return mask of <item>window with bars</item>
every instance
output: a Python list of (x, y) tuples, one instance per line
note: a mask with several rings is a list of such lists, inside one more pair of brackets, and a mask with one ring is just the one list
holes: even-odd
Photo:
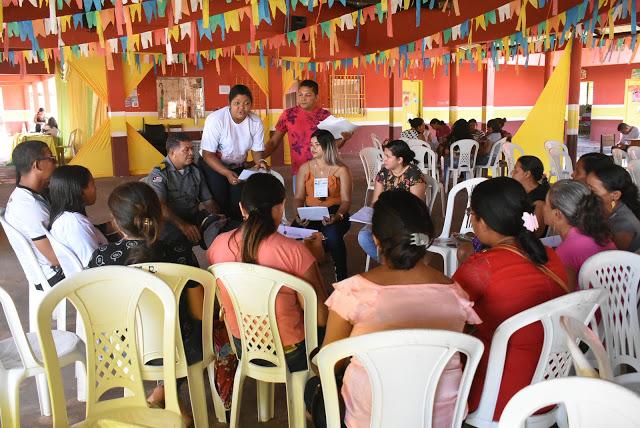
[(247, 86), (250, 90), (253, 96), (252, 109), (257, 110), (262, 110), (267, 108), (266, 96), (260, 87), (251, 79), (247, 79), (237, 76), (236, 76), (235, 80), (235, 84), (241, 84)]
[(339, 116), (365, 116), (365, 81), (363, 75), (338, 75), (330, 77), (330, 101), (332, 114)]

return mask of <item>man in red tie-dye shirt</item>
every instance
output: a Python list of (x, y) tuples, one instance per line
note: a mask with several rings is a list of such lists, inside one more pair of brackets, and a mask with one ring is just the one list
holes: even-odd
[[(297, 106), (283, 111), (275, 127), (275, 131), (271, 137), (264, 153), (265, 158), (275, 151), (282, 142), (284, 135), (288, 133), (291, 152), (292, 173), (295, 187), (295, 177), (300, 166), (312, 158), (310, 150), (310, 137), (317, 129), (317, 125), (332, 114), (327, 110), (318, 106), (318, 98), (319, 86), (314, 80), (303, 80), (299, 85), (297, 93)], [(342, 146), (352, 135), (344, 132), (342, 140), (338, 140), (338, 148)]]

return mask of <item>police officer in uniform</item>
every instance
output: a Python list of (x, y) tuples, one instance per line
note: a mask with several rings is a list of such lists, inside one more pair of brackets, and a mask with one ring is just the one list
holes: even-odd
[(153, 168), (149, 175), (143, 180), (155, 190), (162, 204), (162, 209), (165, 223), (159, 239), (171, 242), (187, 240), (193, 244), (200, 244), (205, 250), (226, 221), (225, 217), (217, 214), (217, 207), (199, 169), (194, 164), (194, 155), (192, 143), (184, 133), (170, 133), (166, 143), (167, 155), (159, 165)]

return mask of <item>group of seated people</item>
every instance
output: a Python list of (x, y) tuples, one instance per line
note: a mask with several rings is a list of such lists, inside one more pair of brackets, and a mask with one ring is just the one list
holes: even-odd
[[(96, 186), (90, 172), (82, 166), (58, 166), (46, 143), (31, 140), (17, 145), (12, 157), (17, 173), (17, 187), (11, 195), (5, 213), (6, 220), (28, 238), (51, 286), (65, 278), (45, 231), (72, 250), (86, 268), (156, 261), (199, 266), (192, 245), (204, 243), (209, 264), (234, 261), (271, 267), (299, 277), (312, 285), (318, 296), (318, 332), (322, 346), (347, 337), (390, 329), (413, 328), (441, 329), (460, 332), (473, 324), (473, 334), (486, 345), (471, 391), (468, 411), (475, 411), (480, 400), (493, 333), (503, 321), (524, 310), (577, 289), (577, 275), (586, 258), (608, 248), (640, 252), (640, 205), (638, 190), (625, 170), (600, 153), (585, 154), (577, 163), (573, 180), (562, 180), (550, 185), (544, 180), (541, 160), (529, 155), (519, 158), (512, 177), (497, 177), (478, 184), (471, 195), (470, 213), (475, 243), (468, 252), (460, 251), (461, 265), (451, 279), (429, 265), (426, 251), (436, 235), (425, 197), (425, 181), (406, 142), (394, 139), (384, 147), (384, 165), (375, 179), (372, 225), (360, 231), (358, 239), (366, 253), (380, 263), (372, 270), (349, 277), (344, 236), (349, 229), (352, 180), (350, 169), (339, 159), (338, 144), (329, 131), (316, 130), (310, 138), (311, 159), (299, 167), (293, 206), (326, 206), (331, 216), (314, 223), (296, 216), (293, 224), (316, 229), (321, 233), (301, 242), (278, 234), (286, 202), (284, 185), (272, 174), (256, 173), (244, 181), (239, 197), (239, 221), (220, 214), (201, 170), (193, 165), (194, 155), (188, 137), (178, 134), (167, 139), (168, 156), (142, 181), (125, 182), (114, 189), (108, 199), (112, 222), (95, 227), (86, 215), (86, 207), (96, 202)], [(531, 381), (543, 342), (543, 328), (535, 323), (515, 333), (508, 345), (505, 367), (494, 417), (497, 421), (508, 400)], [(289, 371), (306, 370), (303, 306), (300, 295), (284, 287), (276, 298), (276, 316)], [(354, 357), (345, 369), (342, 391), (345, 408), (345, 424), (349, 427), (368, 427), (371, 414), (371, 389), (364, 366)], [(195, 283), (187, 287), (180, 298), (179, 315), (185, 351), (189, 364), (202, 358), (201, 328), (203, 288)], [(439, 383), (433, 419), (434, 426), (450, 426), (464, 363), (456, 356), (450, 360)], [(319, 237), (334, 260), (337, 282), (330, 286), (323, 282), (314, 249)], [(236, 349), (240, 350), (240, 333), (230, 298), (222, 286), (221, 301)], [(540, 240), (549, 228), (563, 240), (557, 249), (545, 247)], [(450, 134), (476, 136), (467, 122), (464, 129), (457, 121)], [(164, 399), (161, 385), (150, 394), (149, 401), (157, 405)], [(485, 140), (496, 139), (503, 124), (494, 121)], [(231, 184), (237, 179), (236, 172), (215, 171)], [(213, 242), (204, 242), (205, 229), (214, 226)]]

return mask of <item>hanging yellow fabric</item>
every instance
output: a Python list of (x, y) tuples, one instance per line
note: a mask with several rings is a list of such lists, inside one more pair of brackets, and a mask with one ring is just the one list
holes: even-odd
[(112, 152), (110, 129), (110, 120), (106, 120), (87, 142), (86, 141), (80, 149), (75, 158), (71, 159), (70, 165), (81, 165), (89, 169), (95, 178), (104, 177), (113, 177)]
[(127, 137), (129, 168), (129, 173), (132, 175), (140, 175), (147, 174), (151, 171), (153, 167), (157, 165), (162, 161), (163, 157), (147, 140), (134, 129), (131, 125), (127, 123)]
[(269, 94), (268, 67), (260, 67), (260, 60), (259, 56), (253, 56), (235, 55), (236, 60), (247, 72), (263, 92), (268, 96)]
[(558, 64), (529, 114), (513, 137), (513, 142), (521, 146), (526, 154), (538, 157), (543, 163), (547, 171), (550, 166), (544, 147), (544, 143), (549, 140), (564, 141), (564, 133), (565, 117), (568, 95), (568, 87), (572, 41), (569, 41)]
[(139, 70), (137, 64), (125, 63), (123, 61), (123, 71), (124, 87), (125, 95), (129, 96), (134, 89), (138, 86), (141, 81), (148, 73), (154, 66), (150, 63), (141, 63)]
[(68, 62), (69, 66), (78, 73), (79, 76), (91, 87), (98, 97), (106, 103), (108, 103), (108, 95), (105, 59), (101, 56), (81, 57), (77, 58), (70, 54)]

